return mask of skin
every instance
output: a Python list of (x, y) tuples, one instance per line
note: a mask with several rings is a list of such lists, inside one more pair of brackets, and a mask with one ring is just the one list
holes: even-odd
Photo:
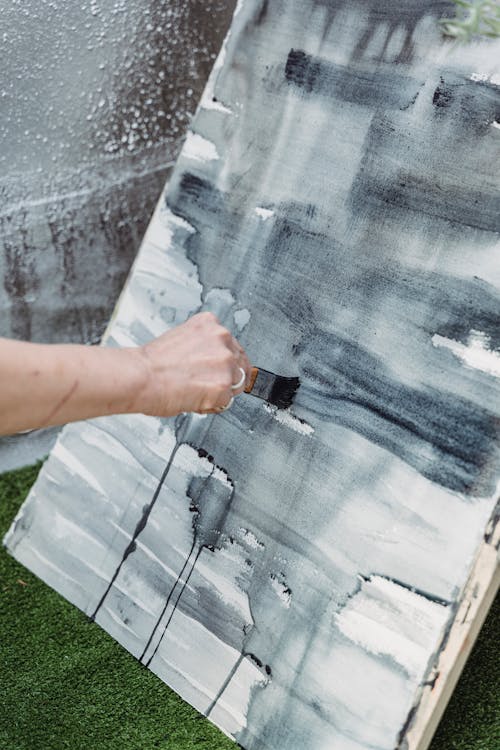
[[(243, 349), (211, 312), (196, 314), (184, 323), (141, 347), (120, 349), (79, 345), (45, 345), (0, 339), (0, 436), (21, 431), (113, 414), (136, 413), (167, 417), (184, 412), (210, 413), (219, 411), (235, 396), (242, 392), (250, 376), (250, 363)], [(242, 379), (240, 367), (245, 373), (245, 381), (237, 390), (231, 387)]]

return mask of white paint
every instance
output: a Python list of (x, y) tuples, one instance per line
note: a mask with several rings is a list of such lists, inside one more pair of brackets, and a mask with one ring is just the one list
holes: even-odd
[(228, 107), (217, 101), (213, 101), (212, 97), (203, 97), (201, 104), (202, 108), (209, 110), (213, 110), (228, 114), (232, 114), (232, 110)]
[(104, 426), (98, 425), (96, 421), (90, 422), (82, 423), (81, 432), (81, 438), (83, 443), (96, 449), (100, 456), (105, 455), (118, 462), (134, 467), (134, 471), (143, 470), (142, 466), (135, 455), (112, 435), (105, 430)]
[[(134, 443), (136, 434), (141, 434), (141, 441), (144, 447), (160, 460), (162, 468), (164, 465), (165, 457), (170, 455), (176, 444), (176, 439), (173, 430), (170, 426), (164, 425), (162, 430), (161, 420), (157, 418), (141, 414), (118, 415), (112, 418), (106, 417), (93, 421), (96, 426), (105, 431), (108, 430), (111, 424), (116, 424), (119, 420), (120, 426), (118, 428), (123, 435), (128, 435), (132, 443)], [(152, 478), (154, 485), (160, 477), (156, 476)]]
[(279, 579), (277, 575), (271, 574), (270, 579), (271, 585), (276, 594), (281, 602), (286, 609), (290, 608), (291, 602), (291, 594), (285, 582)]
[(212, 474), (213, 466), (210, 462), (207, 457), (200, 456), (196, 450), (187, 444), (181, 444), (176, 454), (174, 462), (177, 469), (190, 476), (208, 477)]
[(226, 37), (224, 41), (221, 49), (213, 68), (206, 86), (200, 101), (200, 107), (207, 110), (216, 111), (227, 114), (232, 114), (232, 110), (228, 107), (218, 101), (214, 101), (215, 97), (215, 92), (214, 94), (216, 80), (220, 70), (223, 66), (226, 54), (226, 48), (228, 37)]
[(78, 476), (97, 492), (102, 496), (106, 496), (107, 493), (94, 476), (78, 459), (75, 455), (66, 448), (60, 438), (54, 447), (51, 454), (51, 458), (55, 457), (73, 474)]
[(182, 156), (201, 162), (207, 162), (219, 159), (220, 158), (215, 145), (210, 141), (202, 136), (189, 130), (186, 137), (182, 151)]
[(491, 83), (495, 85), (500, 85), (500, 74), (498, 73), (491, 74), (482, 72), (475, 72), (470, 76), (470, 80), (477, 82), (487, 82)]
[(158, 337), (174, 324), (166, 322), (161, 314), (161, 310), (167, 300), (169, 305), (177, 310), (175, 323), (180, 323), (200, 308), (202, 287), (198, 279), (196, 266), (186, 258), (185, 253), (180, 250), (180, 245), (187, 235), (196, 231), (190, 224), (167, 208), (163, 208), (163, 201), (160, 201), (159, 207), (155, 213), (148, 230), (127, 282), (117, 304), (114, 315), (104, 337), (104, 341), (113, 340), (118, 344), (124, 346), (133, 346), (143, 342), (145, 328), (151, 338)]
[(233, 486), (226, 473), (221, 469), (217, 466), (214, 466), (213, 469), (212, 477), (218, 481), (226, 486), (229, 490), (233, 491)]
[(484, 82), (488, 80), (489, 76), (487, 73), (479, 72), (473, 72), (469, 79), (475, 82)]
[(274, 211), (263, 207), (255, 207), (255, 212), (262, 220), (266, 221), (266, 220), (274, 215)]
[(233, 315), (234, 320), (238, 330), (240, 333), (245, 327), (249, 321), (251, 316), (249, 310), (245, 308), (235, 311)]
[(240, 538), (250, 547), (254, 549), (264, 549), (264, 544), (257, 539), (253, 532), (248, 529), (241, 527), (239, 531)]
[[(210, 461), (205, 457), (199, 455), (197, 450), (186, 444), (182, 444), (178, 450), (174, 462), (175, 468), (191, 476), (210, 477), (224, 485), (232, 493), (233, 486), (225, 472)], [(202, 415), (192, 415), (192, 419)]]
[(493, 127), (499, 129), (500, 129), (500, 122), (494, 121), (492, 124)]
[(500, 353), (489, 348), (490, 342), (490, 338), (487, 334), (473, 329), (469, 334), (467, 346), (458, 341), (435, 334), (432, 338), (432, 343), (435, 348), (445, 348), (449, 350), (468, 367), (474, 369), (479, 370), (495, 377), (500, 377)]
[[(161, 566), (165, 573), (174, 580), (177, 578), (178, 572), (169, 566), (155, 554), (153, 552), (147, 545), (142, 543), (140, 536), (135, 540), (136, 548), (138, 549), (149, 558), (157, 565)], [(118, 526), (118, 524), (114, 524), (115, 528), (120, 532), (126, 536), (129, 536), (125, 530)]]
[[(217, 594), (224, 604), (234, 610), (244, 622), (252, 623), (253, 621), (247, 593), (242, 590), (236, 581), (239, 571), (245, 568), (243, 554), (237, 554), (227, 549), (217, 549), (215, 553), (208, 552), (204, 550), (198, 559), (196, 567), (196, 575), (202, 577), (212, 593)], [(190, 589), (194, 580), (192, 576), (188, 585)]]
[[(53, 571), (55, 574), (55, 580), (57, 580), (76, 589), (81, 589), (81, 583), (73, 577), (69, 575), (68, 571), (64, 566), (60, 567), (54, 562), (48, 558), (38, 549), (32, 546), (30, 546), (27, 551), (26, 561), (27, 565), (30, 565), (30, 561), (37, 560), (41, 562), (44, 569), (45, 576), (49, 571)], [(42, 572), (38, 566), (37, 576), (42, 578)]]
[[(144, 248), (146, 241), (155, 245), (159, 248), (163, 250), (170, 248), (175, 230), (181, 229), (191, 234), (196, 232), (195, 228), (184, 219), (174, 213), (164, 205), (164, 201), (160, 199), (147, 230), (143, 244)], [(141, 259), (149, 254), (143, 252), (141, 247), (137, 260)]]
[(238, 0), (233, 15), (233, 21), (239, 14), (244, 4), (244, 0)]
[(104, 608), (106, 616), (110, 617), (120, 628), (124, 629), (130, 633), (135, 637), (139, 636), (136, 631), (128, 625), (126, 625), (122, 617), (115, 613), (111, 607), (105, 606)]
[(103, 540), (97, 538), (83, 528), (82, 524), (76, 523), (63, 515), (63, 513), (56, 508), (50, 520), (53, 536), (59, 542), (66, 543), (71, 546), (73, 554), (88, 554), (91, 560), (98, 556), (107, 554), (107, 547)]
[(209, 291), (204, 300), (203, 309), (212, 312), (222, 320), (223, 320), (236, 301), (232, 293), (228, 288), (216, 287)]
[[(241, 662), (229, 684), (210, 715), (210, 719), (217, 725), (222, 726), (224, 732), (228, 725), (227, 716), (233, 721), (237, 720), (242, 729), (247, 726), (248, 707), (253, 693), (256, 687), (265, 688), (271, 680), (264, 677), (253, 663), (250, 658), (244, 658)], [(241, 707), (239, 711), (235, 711), (235, 707)], [(231, 733), (225, 732), (232, 738)], [(236, 734), (233, 729), (232, 734)]]
[(355, 594), (341, 611), (335, 615), (335, 621), (339, 629), (345, 636), (365, 650), (373, 654), (388, 656), (402, 666), (413, 679), (420, 680), (425, 672), (430, 655), (436, 646), (450, 613), (448, 608), (391, 581), (375, 574), (367, 581), (363, 579), (360, 591)]
[[(159, 610), (164, 602), (164, 598), (149, 586), (141, 578), (136, 569), (131, 569), (129, 565), (126, 576), (119, 576), (114, 582), (113, 587), (122, 594), (125, 600), (131, 600), (137, 605), (139, 609), (148, 614), (152, 618), (156, 618)], [(98, 614), (102, 617), (102, 611)], [(101, 619), (98, 615), (98, 623)], [(117, 558), (117, 564), (120, 558)]]
[(304, 421), (300, 420), (296, 417), (287, 409), (278, 409), (276, 406), (264, 403), (263, 408), (279, 423), (301, 434), (309, 436), (314, 433), (314, 428)]
[[(152, 670), (171, 685), (179, 694), (201, 712), (205, 712), (223, 687), (227, 676), (239, 661), (240, 652), (224, 642), (212, 633), (201, 623), (187, 616), (178, 607), (156, 656), (151, 665)], [(263, 679), (262, 673), (250, 659), (243, 659), (210, 716), (211, 721), (222, 726), (223, 730), (229, 735), (239, 732), (246, 726), (247, 709), (253, 690)], [(193, 633), (189, 640), (189, 648), (186, 648), (186, 633)]]

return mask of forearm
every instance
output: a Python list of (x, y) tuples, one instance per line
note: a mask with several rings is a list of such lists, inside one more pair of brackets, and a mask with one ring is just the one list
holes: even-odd
[(141, 347), (117, 349), (76, 345), (43, 345), (19, 342), (0, 338), (0, 435), (111, 414), (138, 413), (166, 417), (184, 412), (219, 413), (244, 389), (241, 373), (250, 378), (251, 365), (242, 347), (211, 313), (200, 313)]
[(104, 415), (140, 411), (140, 396), (145, 387), (148, 376), (147, 364), (138, 349), (116, 349), (75, 345), (41, 345), (0, 339), (0, 434), (10, 434), (31, 428), (44, 427)]

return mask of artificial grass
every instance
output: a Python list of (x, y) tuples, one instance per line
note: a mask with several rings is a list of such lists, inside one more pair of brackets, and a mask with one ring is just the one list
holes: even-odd
[[(231, 750), (237, 746), (182, 700), (95, 624), (15, 561), (2, 546), (0, 555), (0, 750)], [(498, 629), (500, 601), (497, 597), (431, 746), (431, 750), (500, 750), (500, 642)], [(0, 475), (0, 537), (4, 535), (40, 469), (39, 465)]]

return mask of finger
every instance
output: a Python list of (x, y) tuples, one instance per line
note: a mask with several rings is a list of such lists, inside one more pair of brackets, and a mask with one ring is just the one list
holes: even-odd
[(241, 366), (238, 365), (234, 371), (233, 369), (233, 383), (231, 387), (233, 397), (243, 392), (246, 384), (247, 376), (246, 370)]
[[(237, 368), (241, 367), (245, 373), (245, 381), (242, 386), (242, 390), (250, 383), (251, 371), (252, 367), (250, 362), (244, 349), (234, 337), (233, 338), (231, 344), (232, 351), (235, 352)], [(240, 372), (237, 378), (233, 379), (233, 383), (237, 383), (241, 378), (241, 374)]]
[(232, 337), (228, 340), (227, 345), (230, 350), (235, 356), (239, 356), (241, 352), (241, 347), (237, 340), (232, 336), (230, 336)]
[(212, 411), (219, 413), (226, 410), (230, 408), (234, 400), (234, 391), (229, 392), (225, 391), (218, 397), (216, 405), (215, 403)]
[(243, 389), (250, 384), (251, 380), (251, 375), (252, 367), (250, 362), (244, 350), (239, 356), (238, 363), (238, 367), (240, 367), (244, 370), (245, 374), (245, 381), (241, 389)]
[(209, 402), (211, 405), (196, 412), (202, 414), (213, 414), (220, 413), (230, 407), (232, 403), (234, 396), (233, 392), (229, 393), (226, 389), (222, 392), (215, 398), (211, 398)]

